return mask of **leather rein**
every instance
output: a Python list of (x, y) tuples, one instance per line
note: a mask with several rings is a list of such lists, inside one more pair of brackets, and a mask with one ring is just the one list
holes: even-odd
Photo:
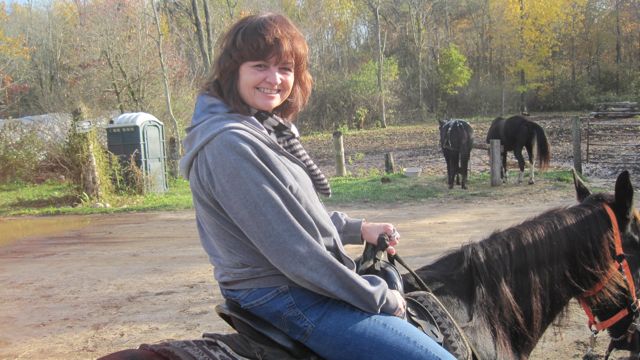
[[(601, 281), (585, 292), (578, 297), (578, 301), (588, 317), (588, 326), (592, 333), (592, 345), (595, 341), (595, 336), (601, 331), (611, 327), (630, 314), (633, 314), (634, 319), (624, 335), (618, 338), (612, 339), (604, 359), (607, 359), (614, 348), (614, 341), (622, 340), (626, 336), (627, 342), (630, 342), (637, 327), (635, 320), (638, 317), (640, 308), (640, 301), (637, 296), (633, 277), (622, 246), (622, 239), (618, 223), (614, 213), (610, 206), (603, 204), (612, 224), (612, 232), (615, 251), (615, 256), (610, 268)], [(594, 316), (590, 306), (586, 302), (587, 299), (596, 295), (601, 291), (616, 272), (622, 273), (630, 295), (630, 301), (629, 305), (607, 319), (599, 321)], [(640, 216), (636, 210), (634, 216), (640, 220)]]

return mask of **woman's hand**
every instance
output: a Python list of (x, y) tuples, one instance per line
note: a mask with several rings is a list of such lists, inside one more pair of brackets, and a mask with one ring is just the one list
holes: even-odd
[(406, 301), (402, 295), (398, 290), (390, 290), (394, 295), (398, 301), (398, 307), (393, 314), (395, 316), (401, 318), (406, 318)]
[(386, 233), (389, 237), (389, 247), (387, 250), (388, 253), (393, 255), (396, 252), (394, 247), (399, 243), (400, 235), (392, 224), (388, 223), (372, 223), (363, 221), (361, 228), (361, 235), (364, 241), (376, 245), (378, 237), (381, 233)]

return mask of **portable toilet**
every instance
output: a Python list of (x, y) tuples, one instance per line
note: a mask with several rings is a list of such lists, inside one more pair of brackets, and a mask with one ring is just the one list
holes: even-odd
[(166, 162), (166, 154), (164, 140), (164, 124), (151, 114), (140, 112), (122, 114), (111, 120), (106, 129), (108, 150), (115, 155), (119, 156), (121, 163), (128, 162), (131, 157), (135, 158), (136, 164), (141, 170), (145, 181), (145, 191), (158, 192), (163, 192), (167, 190)]

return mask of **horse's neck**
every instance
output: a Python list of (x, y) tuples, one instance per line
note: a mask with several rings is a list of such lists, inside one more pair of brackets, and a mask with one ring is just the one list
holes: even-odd
[[(499, 317), (504, 309), (497, 303), (492, 302), (490, 298), (480, 299), (477, 290), (480, 285), (476, 282), (477, 278), (472, 268), (464, 264), (462, 254), (460, 252), (450, 254), (436, 262), (417, 271), (420, 277), (425, 280), (465, 333), (482, 359), (503, 358), (515, 358), (528, 357), (546, 329), (568, 304), (572, 296), (565, 294), (557, 294), (545, 304), (533, 305), (526, 288), (528, 282), (525, 278), (519, 289), (508, 289), (513, 296), (512, 301), (516, 302), (525, 320), (529, 338), (525, 339), (520, 333), (512, 331), (508, 322), (501, 323), (502, 331), (511, 338), (506, 339), (505, 348), (501, 350), (497, 349), (491, 326), (487, 321), (490, 317)], [(420, 290), (410, 286), (408, 290)], [(520, 272), (526, 277), (527, 271)]]

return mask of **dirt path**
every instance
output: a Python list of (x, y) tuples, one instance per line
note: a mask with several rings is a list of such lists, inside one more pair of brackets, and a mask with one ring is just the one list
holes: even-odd
[[(229, 332), (229, 328), (215, 314), (212, 306), (222, 300), (211, 275), (211, 269), (198, 241), (193, 212), (183, 212), (52, 218), (69, 226), (52, 230), (46, 235), (31, 235), (0, 247), (0, 359), (91, 359), (120, 349), (172, 338), (177, 339), (198, 338), (202, 332)], [(446, 250), (467, 241), (481, 239), (494, 230), (514, 224), (554, 206), (573, 204), (573, 194), (565, 190), (545, 192), (525, 206), (522, 202), (503, 199), (426, 201), (418, 204), (400, 204), (375, 208), (340, 208), (353, 216), (361, 216), (373, 221), (387, 220), (396, 224), (402, 235), (401, 254), (413, 266), (422, 265)], [(551, 328), (534, 354), (533, 359), (580, 359), (584, 353), (589, 334), (584, 316), (575, 304), (570, 307), (568, 319), (560, 326)], [(25, 223), (31, 230), (53, 219), (22, 219), (0, 219), (0, 235)], [(534, 194), (537, 188), (523, 185), (518, 191)], [(355, 256), (361, 249), (353, 246), (349, 251)], [(605, 345), (604, 335), (599, 343), (599, 354)]]

